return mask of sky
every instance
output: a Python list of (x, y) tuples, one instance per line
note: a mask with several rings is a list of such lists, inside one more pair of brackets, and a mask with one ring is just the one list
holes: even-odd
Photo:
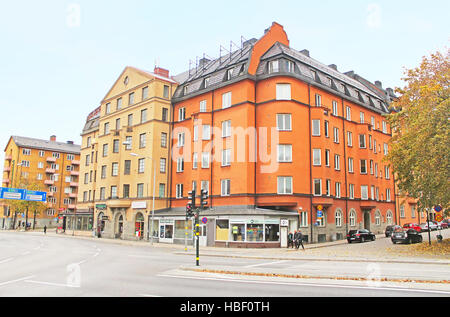
[(215, 58), (219, 57), (221, 46), (228, 48), (231, 41), (239, 46), (242, 39), (260, 38), (274, 21), (282, 25), (287, 33), (291, 47), (297, 50), (309, 49), (312, 58), (326, 64), (336, 64), (340, 73), (352, 70), (373, 82), (380, 79), (384, 87), (404, 87), (402, 79), (405, 70), (419, 66), (422, 57), (448, 48), (450, 39), (450, 0), (407, 1), (323, 0), (310, 1), (300, 0), (179, 1), (129, 0), (125, 1), (77, 0), (0, 1), (0, 147), (0, 161), (3, 162), (4, 150), (11, 134), (46, 139), (55, 134), (58, 141), (81, 143), (81, 132), (88, 114), (98, 106), (124, 68), (131, 65), (152, 72), (156, 63), (176, 75), (187, 70), (191, 61), (204, 55)]

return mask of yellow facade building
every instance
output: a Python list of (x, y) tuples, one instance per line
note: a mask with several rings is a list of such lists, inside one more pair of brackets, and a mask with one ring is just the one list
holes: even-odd
[[(56, 226), (58, 215), (66, 211), (75, 210), (78, 187), (78, 182), (80, 159), (80, 146), (75, 144), (71, 141), (65, 142), (56, 142), (56, 136), (51, 136), (49, 140), (44, 140), (18, 136), (11, 136), (5, 148), (5, 158), (2, 181), (2, 187), (17, 188), (25, 188), (30, 184), (35, 184), (42, 191), (47, 192), (47, 210), (35, 216), (33, 212), (29, 216), (28, 221), (32, 226), (42, 228), (45, 224), (49, 227)], [(8, 201), (4, 201), (2, 211), (0, 215), (0, 228), (7, 229), (17, 228), (18, 224), (24, 223), (23, 211), (9, 208)]]
[[(170, 78), (168, 71), (157, 67), (152, 73), (132, 67), (126, 67), (102, 101), (101, 106), (88, 117), (82, 133), (80, 184), (76, 214), (93, 214), (95, 231), (97, 235), (108, 238), (133, 239), (147, 239), (149, 235), (149, 227), (152, 211), (169, 208), (169, 168), (171, 105), (171, 97), (177, 86), (176, 82)], [(69, 219), (68, 230), (72, 227)]]

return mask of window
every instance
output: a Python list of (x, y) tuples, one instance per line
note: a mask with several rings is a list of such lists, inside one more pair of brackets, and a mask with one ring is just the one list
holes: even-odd
[(230, 196), (230, 180), (228, 179), (224, 180), (221, 180), (221, 196)]
[(148, 98), (148, 86), (147, 86), (143, 88), (142, 89), (142, 100), (144, 100)]
[(227, 150), (222, 150), (222, 166), (230, 166), (231, 162), (231, 149), (225, 149)]
[(201, 181), (201, 190), (207, 191), (208, 193), (209, 189), (209, 181)]
[(371, 186), (371, 200), (375, 200), (375, 187), (373, 186)]
[(384, 167), (385, 171), (385, 179), (389, 180), (390, 178), (390, 167), (388, 166), (386, 166)]
[(331, 181), (332, 180), (328, 179), (326, 181), (326, 196), (331, 196)]
[(279, 72), (279, 62), (278, 60), (274, 60), (269, 63), (269, 73)]
[[(386, 201), (389, 202), (391, 201), (391, 194), (390, 189), (386, 189)], [(413, 206), (412, 208), (414, 208)]]
[(90, 160), (90, 155), (88, 155), (90, 154), (86, 155), (85, 166), (89, 166)]
[(43, 167), (44, 169), (44, 163), (42, 162), (38, 162), (38, 168), (42, 169)]
[(129, 94), (129, 105), (133, 105), (134, 103), (134, 92), (133, 92)]
[(101, 168), (101, 179), (105, 179), (106, 178), (107, 166), (105, 165), (104, 164)]
[(276, 99), (279, 100), (291, 100), (291, 85), (289, 84), (276, 84)]
[(107, 134), (109, 134), (109, 123), (108, 122), (104, 124), (104, 132), (105, 136)]
[(406, 206), (402, 205), (400, 207), (400, 217), (404, 218), (405, 216), (405, 207)]
[(144, 196), (144, 185), (143, 183), (139, 183), (138, 185), (137, 183), (137, 198), (143, 198)]
[(354, 184), (349, 184), (349, 199), (354, 199)]
[(346, 120), (351, 121), (351, 108), (348, 106), (346, 106)]
[(124, 175), (130, 175), (131, 169), (131, 160), (125, 160), (124, 165)]
[(71, 154), (68, 154), (67, 156), (67, 160), (69, 160), (70, 161), (75, 159), (75, 156)]
[(200, 112), (206, 112), (207, 110), (207, 102), (206, 100), (202, 100), (201, 102), (200, 100)]
[(291, 114), (277, 114), (277, 130), (280, 131), (292, 131), (291, 126)]
[(165, 85), (164, 84), (163, 91), (163, 98), (167, 98), (165, 99), (169, 98), (169, 86)]
[(371, 125), (373, 130), (375, 130), (376, 126), (375, 128), (375, 117), (372, 116), (371, 119)]
[(198, 153), (194, 152), (193, 155), (193, 162), (192, 160), (193, 164), (192, 162), (193, 169), (197, 169), (198, 167)]
[(107, 103), (105, 106), (105, 114), (110, 114), (111, 110), (110, 103)]
[(333, 129), (333, 133), (334, 143), (339, 143), (339, 129), (335, 127)]
[(198, 125), (194, 125), (193, 130), (193, 140), (194, 142), (198, 141)]
[(330, 150), (326, 149), (328, 150), (325, 150), (325, 166), (330, 167)]
[(182, 121), (185, 120), (186, 116), (186, 108), (182, 107), (183, 108), (179, 108), (178, 111), (178, 121)]
[(359, 147), (362, 148), (366, 148), (366, 136), (364, 134), (360, 134), (359, 137)]
[(117, 193), (117, 186), (111, 186), (111, 198), (116, 199), (114, 198), (118, 198)]
[(133, 125), (133, 114), (130, 114), (128, 115), (127, 126), (130, 127)]
[(179, 133), (178, 136), (178, 141), (177, 146), (179, 147), (183, 147), (185, 143), (185, 134), (183, 133)]
[(360, 173), (363, 174), (367, 174), (367, 160), (360, 160)]
[(103, 157), (107, 157), (108, 153), (108, 144), (103, 144), (103, 149), (102, 153)]
[(292, 182), (292, 177), (278, 177), (277, 180), (277, 184), (278, 194), (291, 194), (293, 193)]
[(320, 130), (320, 120), (312, 120), (312, 136), (319, 136), (321, 135)]
[(125, 150), (131, 150), (132, 148), (132, 136), (126, 136), (126, 140), (125, 145), (126, 143), (125, 147)]
[(116, 140), (113, 140), (113, 153), (119, 153), (119, 144), (120, 144), (118, 139), (114, 139)]
[(332, 114), (336, 116), (338, 116), (338, 103), (336, 101), (332, 101)]
[(222, 95), (222, 109), (228, 108), (231, 107), (232, 101), (231, 102), (232, 94), (231, 92), (227, 92)]
[(372, 149), (372, 135), (369, 135), (369, 149)]
[(43, 179), (43, 175), (39, 173), (37, 175), (37, 180), (42, 180)]
[(176, 198), (179, 199), (183, 198), (183, 184), (176, 184)]
[(315, 179), (313, 180), (314, 184), (314, 196), (322, 196), (322, 180), (320, 179)]
[(385, 121), (382, 121), (382, 129), (383, 133), (387, 133), (387, 125)]
[(210, 77), (206, 77), (204, 80), (204, 88), (208, 87), (210, 82)]
[(324, 121), (324, 134), (327, 139), (329, 136), (329, 123), (328, 121)]
[(146, 146), (146, 134), (144, 133), (142, 134), (140, 134), (139, 137), (139, 148), (145, 148)]
[(211, 138), (210, 129), (210, 125), (202, 125), (202, 140), (210, 140)]
[(227, 70), (226, 74), (226, 78), (227, 80), (231, 80), (233, 72), (233, 69), (231, 68)]
[(31, 150), (29, 149), (23, 149), (22, 151), (23, 155), (31, 155)]
[(88, 184), (89, 178), (89, 173), (85, 173), (84, 176), (84, 184)]
[(167, 146), (167, 133), (162, 132), (161, 135), (161, 147), (166, 148)]
[(300, 227), (308, 227), (308, 213), (307, 211), (304, 211), (300, 212)]
[(387, 223), (388, 225), (392, 225), (393, 221), (392, 222), (393, 218), (393, 215), (391, 211), (389, 210), (388, 209), (386, 216)]
[(365, 116), (364, 112), (360, 112), (360, 123), (363, 124), (364, 124), (365, 120)]
[(222, 137), (230, 137), (231, 135), (231, 120), (227, 120), (222, 122)]
[(342, 211), (338, 209), (337, 211), (336, 209), (335, 218), (335, 223), (336, 227), (342, 227)]
[(119, 164), (117, 163), (112, 163), (112, 176), (118, 176), (119, 166)]
[(165, 196), (165, 184), (159, 184), (159, 198), (164, 198)]
[(349, 173), (353, 173), (354, 171), (354, 159), (352, 158), (348, 158), (348, 171)]
[(340, 182), (336, 182), (335, 185), (335, 196), (336, 198), (340, 198), (341, 196), (341, 184)]
[(184, 171), (184, 160), (181, 156), (180, 158), (177, 158), (177, 172), (179, 172), (179, 173)]
[(166, 158), (160, 158), (160, 173), (166, 173)]
[(45, 151), (41, 151), (43, 150), (39, 151), (39, 157), (44, 157), (45, 155)]
[(356, 225), (356, 212), (352, 210), (350, 213), (349, 220), (350, 220), (349, 222), (351, 227), (355, 227)]
[(317, 94), (315, 94), (315, 106), (320, 107), (322, 104), (321, 95)]
[(373, 175), (374, 173), (374, 169), (373, 160), (370, 160), (369, 162), (370, 174)]
[(335, 170), (339, 171), (340, 169), (340, 155), (336, 154), (335, 153), (334, 160), (334, 164)]
[(278, 162), (292, 162), (292, 145), (278, 145), (277, 149), (278, 153)]
[(313, 165), (316, 166), (321, 166), (321, 149), (313, 149)]
[(352, 132), (348, 131), (347, 132), (347, 145), (350, 147), (352, 147), (353, 143), (352, 145), (353, 140), (352, 142), (353, 139), (352, 136)]
[(106, 196), (106, 189), (105, 187), (101, 187), (100, 190), (100, 200), (105, 200)]
[(145, 159), (143, 158), (141, 159), (139, 159), (138, 162), (138, 173), (144, 173), (145, 167)]
[(385, 156), (388, 155), (388, 144), (384, 143), (384, 154)]
[(147, 122), (147, 109), (143, 109), (142, 111), (141, 109), (141, 120), (140, 122), (141, 124)]
[(368, 186), (364, 185), (362, 185), (361, 188), (361, 199), (364, 200), (368, 200)]
[(168, 122), (168, 109), (166, 108), (162, 108), (162, 121), (164, 122)]
[(209, 168), (209, 161), (210, 157), (209, 152), (202, 152), (202, 168)]

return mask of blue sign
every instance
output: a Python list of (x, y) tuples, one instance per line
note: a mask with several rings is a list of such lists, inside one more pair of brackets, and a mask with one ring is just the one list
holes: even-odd
[(442, 211), (442, 207), (440, 206), (436, 206), (435, 205), (434, 210), (439, 213), (440, 212)]
[(24, 189), (8, 188), (0, 187), (0, 199), (20, 200), (24, 200), (25, 196), (25, 191)]
[(29, 201), (46, 202), (46, 197), (47, 193), (45, 192), (34, 191), (30, 191), (26, 190), (25, 200)]
[(322, 218), (323, 216), (323, 211), (319, 210), (317, 212), (317, 218)]
[(206, 218), (208, 217), (204, 217), (203, 219), (202, 217), (202, 223), (205, 224), (206, 224), (208, 219)]

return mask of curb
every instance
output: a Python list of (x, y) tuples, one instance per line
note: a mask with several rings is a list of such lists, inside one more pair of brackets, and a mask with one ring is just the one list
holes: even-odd
[(187, 271), (201, 273), (225, 274), (228, 275), (254, 276), (259, 277), (276, 277), (280, 278), (303, 279), (319, 279), (351, 281), (370, 282), (382, 282), (405, 283), (434, 284), (450, 284), (450, 280), (444, 280), (440, 281), (432, 280), (420, 280), (406, 279), (386, 278), (372, 279), (364, 277), (356, 277), (334, 276), (323, 276), (301, 275), (294, 274), (274, 273), (251, 272), (233, 271), (224, 270), (204, 269), (199, 269), (183, 267), (178, 268), (183, 271)]

